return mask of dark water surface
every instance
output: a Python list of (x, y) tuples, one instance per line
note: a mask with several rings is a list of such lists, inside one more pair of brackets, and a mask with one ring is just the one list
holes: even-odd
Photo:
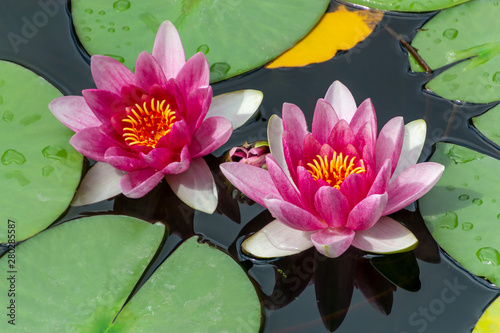
[[(266, 262), (257, 262), (240, 254), (238, 248), (244, 234), (255, 231), (273, 218), (259, 205), (238, 204), (221, 196), (220, 208), (227, 216), (217, 214), (209, 215), (193, 211), (178, 200), (163, 183), (145, 197), (136, 201), (123, 197), (89, 206), (69, 209), (56, 224), (78, 217), (99, 214), (125, 214), (151, 221), (161, 220), (169, 225), (171, 234), (144, 278), (148, 276), (183, 239), (195, 233), (229, 253), (248, 271), (259, 291), (265, 310), (263, 332), (327, 332), (338, 327), (337, 332), (470, 332), (487, 305), (495, 298), (499, 290), (482, 280), (470, 275), (438, 250), (423, 228), (418, 213), (402, 212), (395, 217), (409, 224), (414, 223), (421, 244), (414, 254), (369, 258), (353, 250), (336, 260), (322, 258), (311, 251), (289, 258)], [(340, 80), (351, 90), (358, 104), (370, 96), (376, 108), (379, 126), (395, 116), (404, 116), (406, 122), (424, 117), (428, 125), (428, 140), (421, 159), (429, 158), (434, 142), (443, 141), (461, 144), (498, 158), (499, 151), (481, 139), (470, 125), (470, 117), (485, 112), (491, 105), (456, 104), (425, 92), (422, 87), (431, 75), (410, 73), (406, 53), (387, 27), (409, 41), (420, 26), (434, 14), (404, 15), (387, 14), (370, 37), (351, 50), (323, 63), (296, 69), (259, 70), (213, 85), (215, 95), (240, 89), (257, 89), (265, 93), (260, 115), (249, 124), (235, 132), (227, 144), (208, 159), (216, 171), (219, 157), (230, 147), (266, 138), (266, 122), (273, 113), (280, 114), (282, 102), (293, 102), (302, 108), (310, 125), (316, 100), (324, 95), (333, 80)], [(22, 36), (26, 20), (31, 21), (42, 9), (36, 0), (0, 0), (0, 59), (13, 61), (38, 73), (66, 94), (80, 95), (83, 89), (94, 88), (87, 54), (77, 45), (67, 7), (59, 6), (55, 16), (23, 38), (23, 42), (14, 43), (7, 37), (10, 32)], [(243, 319), (236, 331), (247, 332)], [(390, 277), (392, 284), (382, 277), (373, 267)]]

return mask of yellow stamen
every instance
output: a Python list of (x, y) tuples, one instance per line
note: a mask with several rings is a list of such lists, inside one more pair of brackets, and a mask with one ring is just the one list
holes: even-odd
[(142, 105), (136, 104), (128, 110), (126, 118), (121, 121), (129, 126), (123, 128), (123, 136), (128, 145), (131, 146), (137, 145), (155, 148), (159, 140), (164, 136), (170, 133), (172, 125), (177, 121), (176, 112), (170, 109), (170, 105), (166, 104), (166, 100), (159, 101), (153, 98), (150, 102), (150, 106), (146, 101)]
[(344, 157), (342, 153), (338, 154), (335, 151), (331, 160), (328, 160), (326, 155), (322, 157), (318, 154), (312, 163), (307, 163), (308, 169), (316, 182), (319, 178), (325, 181), (333, 187), (339, 189), (344, 180), (351, 174), (357, 174), (366, 172), (363, 160), (359, 160), (357, 168), (356, 165), (356, 157), (351, 158), (347, 155)]

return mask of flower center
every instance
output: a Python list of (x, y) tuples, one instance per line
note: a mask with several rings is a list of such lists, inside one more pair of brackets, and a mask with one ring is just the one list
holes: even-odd
[(123, 135), (124, 139), (129, 146), (139, 145), (155, 148), (160, 138), (168, 134), (171, 130), (172, 125), (176, 122), (176, 112), (170, 109), (170, 105), (164, 100), (161, 102), (153, 98), (150, 102), (144, 102), (141, 108), (140, 104), (136, 104), (127, 111), (127, 117), (121, 121), (127, 124), (128, 127), (123, 127)]
[(357, 168), (355, 161), (356, 157), (351, 158), (347, 155), (344, 157), (342, 153), (338, 154), (335, 151), (332, 158), (329, 162), (327, 156), (322, 157), (318, 154), (312, 162), (307, 164), (310, 172), (316, 182), (319, 178), (325, 181), (333, 187), (340, 189), (340, 187), (343, 182), (349, 175), (362, 173), (366, 171), (363, 160), (359, 160), (359, 165)]

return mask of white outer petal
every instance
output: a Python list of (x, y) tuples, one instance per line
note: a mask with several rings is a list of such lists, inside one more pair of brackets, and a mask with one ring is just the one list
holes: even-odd
[(267, 225), (262, 229), (243, 242), (242, 247), (245, 252), (260, 258), (272, 258), (286, 256), (296, 254), (306, 250), (314, 246), (309, 236), (314, 232), (307, 232), (294, 229), (287, 226), (278, 220), (274, 220)]
[(216, 96), (213, 98), (209, 109), (205, 118), (216, 116), (222, 116), (229, 120), (232, 124), (234, 129), (238, 128), (254, 115), (261, 103), (263, 98), (263, 93), (260, 91), (247, 89), (249, 90), (240, 90)]
[(83, 206), (102, 201), (110, 198), (122, 193), (120, 182), (121, 178), (127, 173), (117, 169), (107, 163), (102, 162), (98, 162), (93, 166), (92, 166), (83, 179), (75, 196), (70, 206)]
[(418, 160), (422, 150), (426, 137), (426, 123), (423, 119), (419, 119), (411, 122), (405, 125), (404, 139), (400, 157), (398, 163), (394, 172), (391, 178), (391, 180), (395, 179), (401, 172), (410, 167), (416, 164)]
[(417, 238), (406, 228), (398, 222), (387, 216), (383, 216), (374, 226), (366, 230), (356, 232), (352, 245), (364, 251), (375, 253), (386, 254), (404, 252), (414, 249), (418, 244)]
[(343, 84), (339, 81), (335, 81), (329, 88), (324, 98), (327, 102), (331, 104), (340, 119), (345, 119), (349, 124), (357, 108), (356, 103), (349, 89)]
[(205, 161), (201, 158), (196, 158), (191, 160), (190, 168), (182, 174), (168, 174), (164, 176), (173, 191), (182, 201), (192, 208), (206, 213), (211, 214), (215, 211), (218, 203), (218, 195), (216, 186), (211, 172)]

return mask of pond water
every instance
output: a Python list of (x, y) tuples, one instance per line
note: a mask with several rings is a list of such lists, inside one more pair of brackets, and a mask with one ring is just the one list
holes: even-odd
[[(425, 230), (417, 212), (398, 213), (395, 218), (414, 223), (422, 244), (413, 254), (394, 256), (390, 258), (363, 256), (353, 250), (338, 260), (323, 259), (310, 250), (300, 255), (275, 261), (255, 261), (241, 254), (238, 249), (243, 234), (255, 231), (273, 218), (258, 204), (237, 203), (222, 196), (220, 206), (226, 215), (195, 212), (178, 200), (163, 183), (144, 198), (135, 200), (122, 197), (89, 206), (69, 209), (55, 224), (78, 217), (100, 214), (125, 214), (151, 221), (161, 220), (168, 225), (171, 233), (143, 280), (172, 252), (181, 241), (194, 233), (231, 254), (248, 272), (254, 281), (264, 305), (263, 332), (325, 332), (338, 327), (337, 332), (470, 332), (487, 305), (498, 295), (498, 289), (467, 273), (438, 249)], [(404, 15), (388, 13), (372, 34), (356, 47), (324, 63), (298, 68), (268, 70), (264, 68), (213, 85), (215, 95), (240, 89), (259, 89), (265, 96), (258, 118), (234, 133), (230, 140), (209, 159), (216, 171), (219, 156), (231, 147), (266, 138), (266, 122), (273, 113), (281, 114), (282, 102), (296, 103), (304, 111), (310, 125), (316, 100), (324, 95), (329, 85), (335, 80), (340, 80), (351, 90), (358, 104), (371, 97), (377, 113), (379, 125), (396, 116), (404, 116), (405, 123), (423, 117), (428, 123), (428, 137), (422, 159), (429, 158), (434, 142), (443, 141), (461, 144), (498, 158), (498, 152), (483, 140), (469, 124), (469, 119), (487, 110), (491, 106), (459, 105), (425, 92), (421, 89), (431, 75), (410, 73), (406, 53), (389, 29), (408, 41), (433, 14)], [(38, 73), (66, 94), (79, 95), (81, 90), (94, 87), (90, 72), (89, 59), (73, 36), (71, 19), (66, 9), (62, 9), (30, 35), (27, 42), (14, 46), (6, 37), (8, 32), (20, 32), (27, 19), (31, 19), (40, 9), (37, 1), (1, 0), (0, 5), (0, 58), (18, 63)], [(369, 260), (399, 285), (397, 289), (373, 270)], [(371, 306), (369, 300), (378, 306), (383, 315)], [(239, 331), (246, 332), (243, 321)]]

